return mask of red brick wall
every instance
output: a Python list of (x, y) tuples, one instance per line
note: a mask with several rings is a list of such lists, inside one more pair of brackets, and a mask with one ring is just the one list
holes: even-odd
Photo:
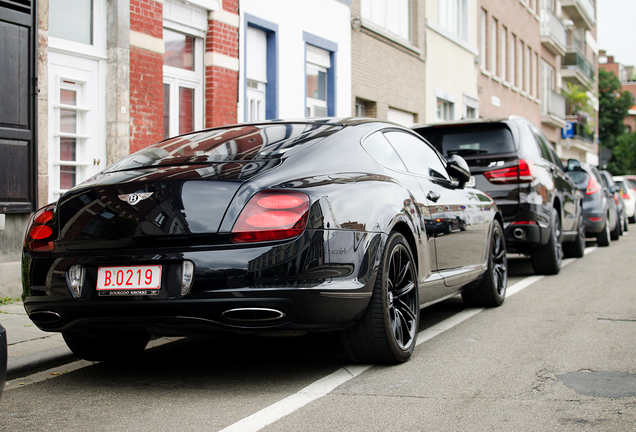
[[(132, 153), (157, 142), (163, 139), (163, 56), (159, 53), (132, 46), (130, 52), (130, 117), (131, 121), (130, 152)], [(130, 0), (130, 20), (131, 30), (136, 31), (157, 38), (163, 39), (163, 4), (153, 0)]]
[[(205, 105), (206, 109), (205, 122), (206, 127), (213, 127), (236, 123), (237, 119), (238, 85), (238, 72), (217, 66), (207, 66), (205, 72)], [(211, 19), (208, 24), (208, 32), (206, 36), (206, 52), (215, 52), (238, 60), (238, 49), (239, 45), (238, 28)], [(224, 9), (236, 13), (238, 9), (238, 1), (226, 1), (223, 4)]]

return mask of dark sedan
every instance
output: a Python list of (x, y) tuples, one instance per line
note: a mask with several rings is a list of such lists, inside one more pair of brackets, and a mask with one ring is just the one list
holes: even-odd
[[(363, 119), (324, 120), (246, 124), (206, 130), (161, 141), (116, 163), (34, 214), (27, 232), (23, 256), (24, 305), (31, 319), (41, 330), (61, 332), (71, 351), (88, 360), (112, 360), (142, 351), (151, 335), (200, 335), (218, 331), (288, 335), (314, 331), (337, 331), (352, 362), (396, 363), (406, 361), (414, 350), (421, 308), (460, 293), (467, 305), (498, 306), (505, 300), (507, 266), (501, 214), (494, 202), (480, 190), (463, 188), (471, 173), (462, 158), (455, 155), (447, 160), (412, 131), (393, 124)], [(452, 221), (452, 228), (430, 229), (438, 219)]]

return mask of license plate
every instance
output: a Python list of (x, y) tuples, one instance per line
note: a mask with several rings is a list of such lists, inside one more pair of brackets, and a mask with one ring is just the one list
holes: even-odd
[(98, 267), (97, 289), (99, 295), (131, 296), (146, 295), (157, 295), (161, 286), (161, 274), (162, 268), (159, 264), (150, 266), (122, 266)]
[(466, 183), (466, 187), (469, 187), (474, 188), (476, 183), (475, 176), (470, 176), (470, 178), (468, 182)]

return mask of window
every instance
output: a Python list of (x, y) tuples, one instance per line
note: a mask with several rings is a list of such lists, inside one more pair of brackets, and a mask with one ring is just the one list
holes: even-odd
[(410, 4), (409, 0), (361, 0), (361, 14), (362, 18), (389, 32), (394, 34), (405, 40), (410, 40), (411, 36), (410, 11)]
[(446, 121), (454, 119), (454, 103), (447, 100), (442, 99), (438, 97), (437, 100), (436, 121)]
[(481, 9), (480, 16), (480, 65), (482, 69), (486, 69), (487, 62), (486, 61), (486, 39), (487, 33), (486, 35), (487, 12), (483, 9)]
[(468, 17), (467, 0), (439, 0), (439, 24), (453, 34), (464, 40), (468, 40)]
[(478, 99), (465, 94), (464, 94), (463, 98), (464, 106), (464, 118), (467, 119), (474, 118), (478, 118), (478, 111), (479, 101)]
[(555, 89), (555, 69), (549, 64), (543, 60), (541, 60), (541, 105), (541, 114), (549, 114), (551, 92)]
[(532, 93), (534, 97), (538, 97), (538, 88), (539, 72), (539, 68), (538, 53), (534, 52), (533, 63), (533, 68), (532, 66), (533, 74), (533, 79), (532, 83), (533, 87)]
[(305, 114), (306, 117), (315, 117), (332, 116), (336, 115), (336, 94), (335, 90), (336, 84), (336, 70), (335, 64), (337, 48), (337, 44), (322, 38), (303, 32), (305, 43), (306, 41), (305, 92), (305, 97), (306, 101)]
[(490, 43), (490, 69), (494, 75), (497, 75), (497, 69), (498, 49), (497, 44), (498, 24), (498, 20), (493, 17), (491, 22)]
[(518, 53), (518, 75), (517, 82), (519, 89), (523, 91), (524, 81), (524, 75), (523, 60), (524, 56), (525, 46), (524, 42), (520, 40), (519, 42)]
[(328, 87), (327, 74), (330, 67), (331, 67), (330, 56), (328, 52), (319, 48), (307, 44), (306, 84), (307, 93), (306, 112), (306, 117), (323, 117), (328, 115), (327, 104), (327, 93)]
[(532, 81), (531, 73), (532, 69), (531, 68), (531, 63), (532, 49), (528, 46), (525, 52), (524, 67), (525, 67), (524, 76), (525, 76), (524, 89), (526, 92), (531, 93), (531, 79)]
[(244, 91), (243, 118), (246, 122), (278, 118), (278, 106), (277, 45), (278, 25), (248, 14), (244, 15), (245, 23), (245, 74), (242, 78)]
[(517, 40), (515, 34), (511, 34), (510, 51), (510, 80), (513, 86), (518, 86), (516, 71), (516, 60), (517, 62), (516, 49)]
[(163, 32), (165, 51), (163, 58), (164, 88), (163, 137), (167, 138), (202, 128), (202, 75), (203, 67), (202, 38), (165, 28)]
[(366, 109), (366, 104), (362, 101), (358, 99), (356, 99), (355, 106), (355, 114), (354, 112), (355, 117), (365, 117), (367, 116)]
[(93, 45), (93, 0), (51, 0), (49, 11), (50, 15), (49, 20), (49, 35), (58, 38), (90, 45)]
[(385, 132), (385, 136), (399, 154), (401, 159), (407, 167), (408, 171), (412, 173), (421, 175), (449, 180), (445, 167), (438, 155), (426, 142), (410, 134), (396, 131)]
[(365, 139), (362, 144), (366, 151), (379, 163), (388, 168), (401, 171), (406, 171), (404, 164), (394, 149), (386, 139), (383, 133), (377, 132)]
[(507, 61), (507, 28), (503, 25), (500, 37), (501, 41), (501, 69), (500, 74), (501, 78), (505, 81), (507, 80), (507, 68), (508, 70)]

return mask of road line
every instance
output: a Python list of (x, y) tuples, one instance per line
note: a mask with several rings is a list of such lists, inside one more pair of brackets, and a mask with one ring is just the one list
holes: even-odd
[[(373, 365), (348, 365), (304, 388), (298, 392), (243, 419), (221, 430), (220, 432), (256, 432), (268, 425), (286, 416), (312, 402), (328, 394), (336, 388), (359, 375)], [(468, 308), (427, 329), (419, 332), (416, 346), (450, 329), (484, 310), (484, 308)], [(546, 276), (530, 276), (507, 288), (506, 297), (512, 296), (545, 277)], [(566, 266), (575, 261), (574, 257), (562, 261), (562, 267)], [(586, 255), (597, 248), (591, 247), (584, 250)]]

